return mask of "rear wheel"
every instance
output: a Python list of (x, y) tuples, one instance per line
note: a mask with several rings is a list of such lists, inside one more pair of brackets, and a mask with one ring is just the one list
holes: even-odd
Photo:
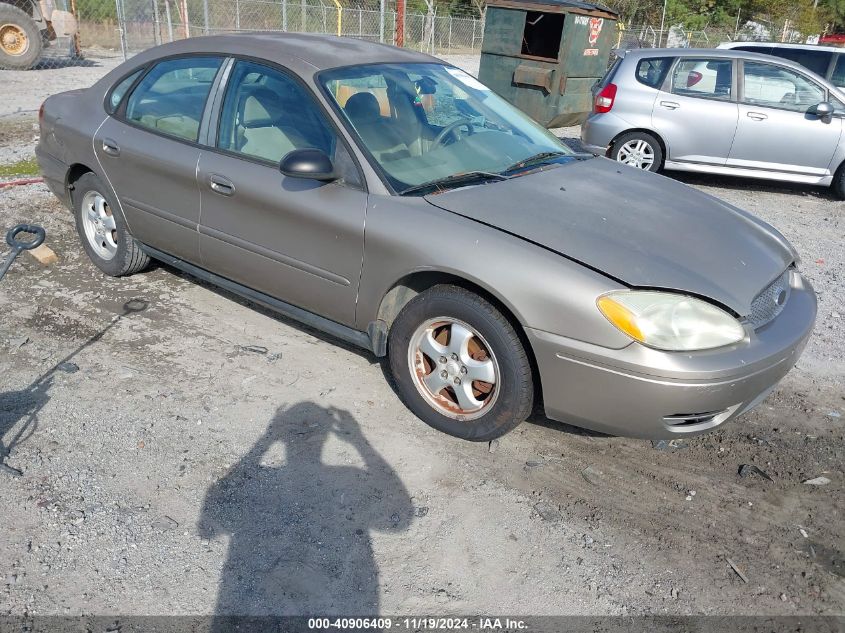
[(19, 8), (6, 3), (0, 2), (0, 68), (5, 68), (21, 70), (30, 68), (39, 60), (43, 46), (41, 34), (36, 24), (28, 14)]
[(530, 362), (520, 339), (509, 320), (487, 300), (465, 289), (449, 285), (440, 285), (423, 292), (407, 304), (391, 327), (389, 342), (389, 362), (402, 399), (419, 418), (434, 428), (460, 438), (475, 441), (488, 441), (506, 434), (529, 416), (533, 403), (533, 382)]
[(115, 212), (116, 207), (101, 180), (92, 173), (86, 173), (75, 182), (73, 192), (74, 211), (77, 230), (84, 249), (93, 263), (105, 273), (112, 276), (128, 275), (143, 270), (149, 263), (149, 257), (141, 250), (140, 245), (132, 236), (120, 213)]
[(640, 169), (653, 172), (657, 172), (663, 165), (663, 152), (660, 144), (654, 136), (644, 132), (631, 132), (622, 135), (614, 142), (610, 157), (618, 162)]

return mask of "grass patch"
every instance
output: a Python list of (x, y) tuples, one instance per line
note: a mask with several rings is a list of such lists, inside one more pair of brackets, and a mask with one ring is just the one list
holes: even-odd
[(39, 167), (35, 158), (32, 157), (12, 163), (0, 165), (0, 178), (8, 178), (18, 176), (34, 176), (39, 174)]

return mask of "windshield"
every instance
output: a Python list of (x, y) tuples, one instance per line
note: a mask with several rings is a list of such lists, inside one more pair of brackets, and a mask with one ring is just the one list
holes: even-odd
[(433, 63), (415, 64), (388, 64), (347, 67), (321, 73), (320, 79), (339, 109), (357, 133), (363, 146), (372, 156), (397, 192), (424, 192), (424, 185), (441, 181), (464, 182), (455, 176), (466, 174), (494, 177), (525, 165), (566, 160), (574, 153), (554, 136), (468, 74), (456, 68)]

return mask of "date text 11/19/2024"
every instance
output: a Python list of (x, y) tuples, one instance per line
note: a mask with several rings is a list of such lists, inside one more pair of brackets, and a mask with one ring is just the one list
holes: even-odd
[(399, 618), (379, 617), (369, 618), (355, 617), (349, 618), (338, 617), (334, 618), (308, 618), (308, 628), (314, 630), (364, 630), (368, 629), (379, 630), (420, 631), (427, 630), (436, 631), (459, 630), (497, 631), (505, 632), (516, 631), (527, 631), (527, 625), (524, 620), (511, 618), (487, 617), (407, 617)]

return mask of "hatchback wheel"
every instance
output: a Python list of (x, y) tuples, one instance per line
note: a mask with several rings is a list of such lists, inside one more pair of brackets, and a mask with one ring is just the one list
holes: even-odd
[(406, 305), (390, 329), (389, 362), (400, 394), (407, 406), (427, 424), (451, 435), (472, 441), (488, 441), (506, 434), (529, 416), (533, 405), (533, 382), (530, 362), (520, 339), (509, 320), (493, 305), (478, 295), (457, 286), (440, 285), (420, 294)]
[(610, 157), (618, 162), (640, 169), (655, 172), (661, 168), (663, 161), (663, 154), (660, 144), (652, 135), (642, 132), (633, 132), (622, 135), (614, 142)]
[(87, 172), (74, 183), (73, 198), (76, 227), (84, 249), (93, 263), (105, 273), (112, 276), (128, 275), (142, 270), (149, 264), (149, 257), (141, 250), (140, 245), (131, 235), (120, 213), (116, 212), (116, 207), (107, 193), (107, 189), (96, 175)]

